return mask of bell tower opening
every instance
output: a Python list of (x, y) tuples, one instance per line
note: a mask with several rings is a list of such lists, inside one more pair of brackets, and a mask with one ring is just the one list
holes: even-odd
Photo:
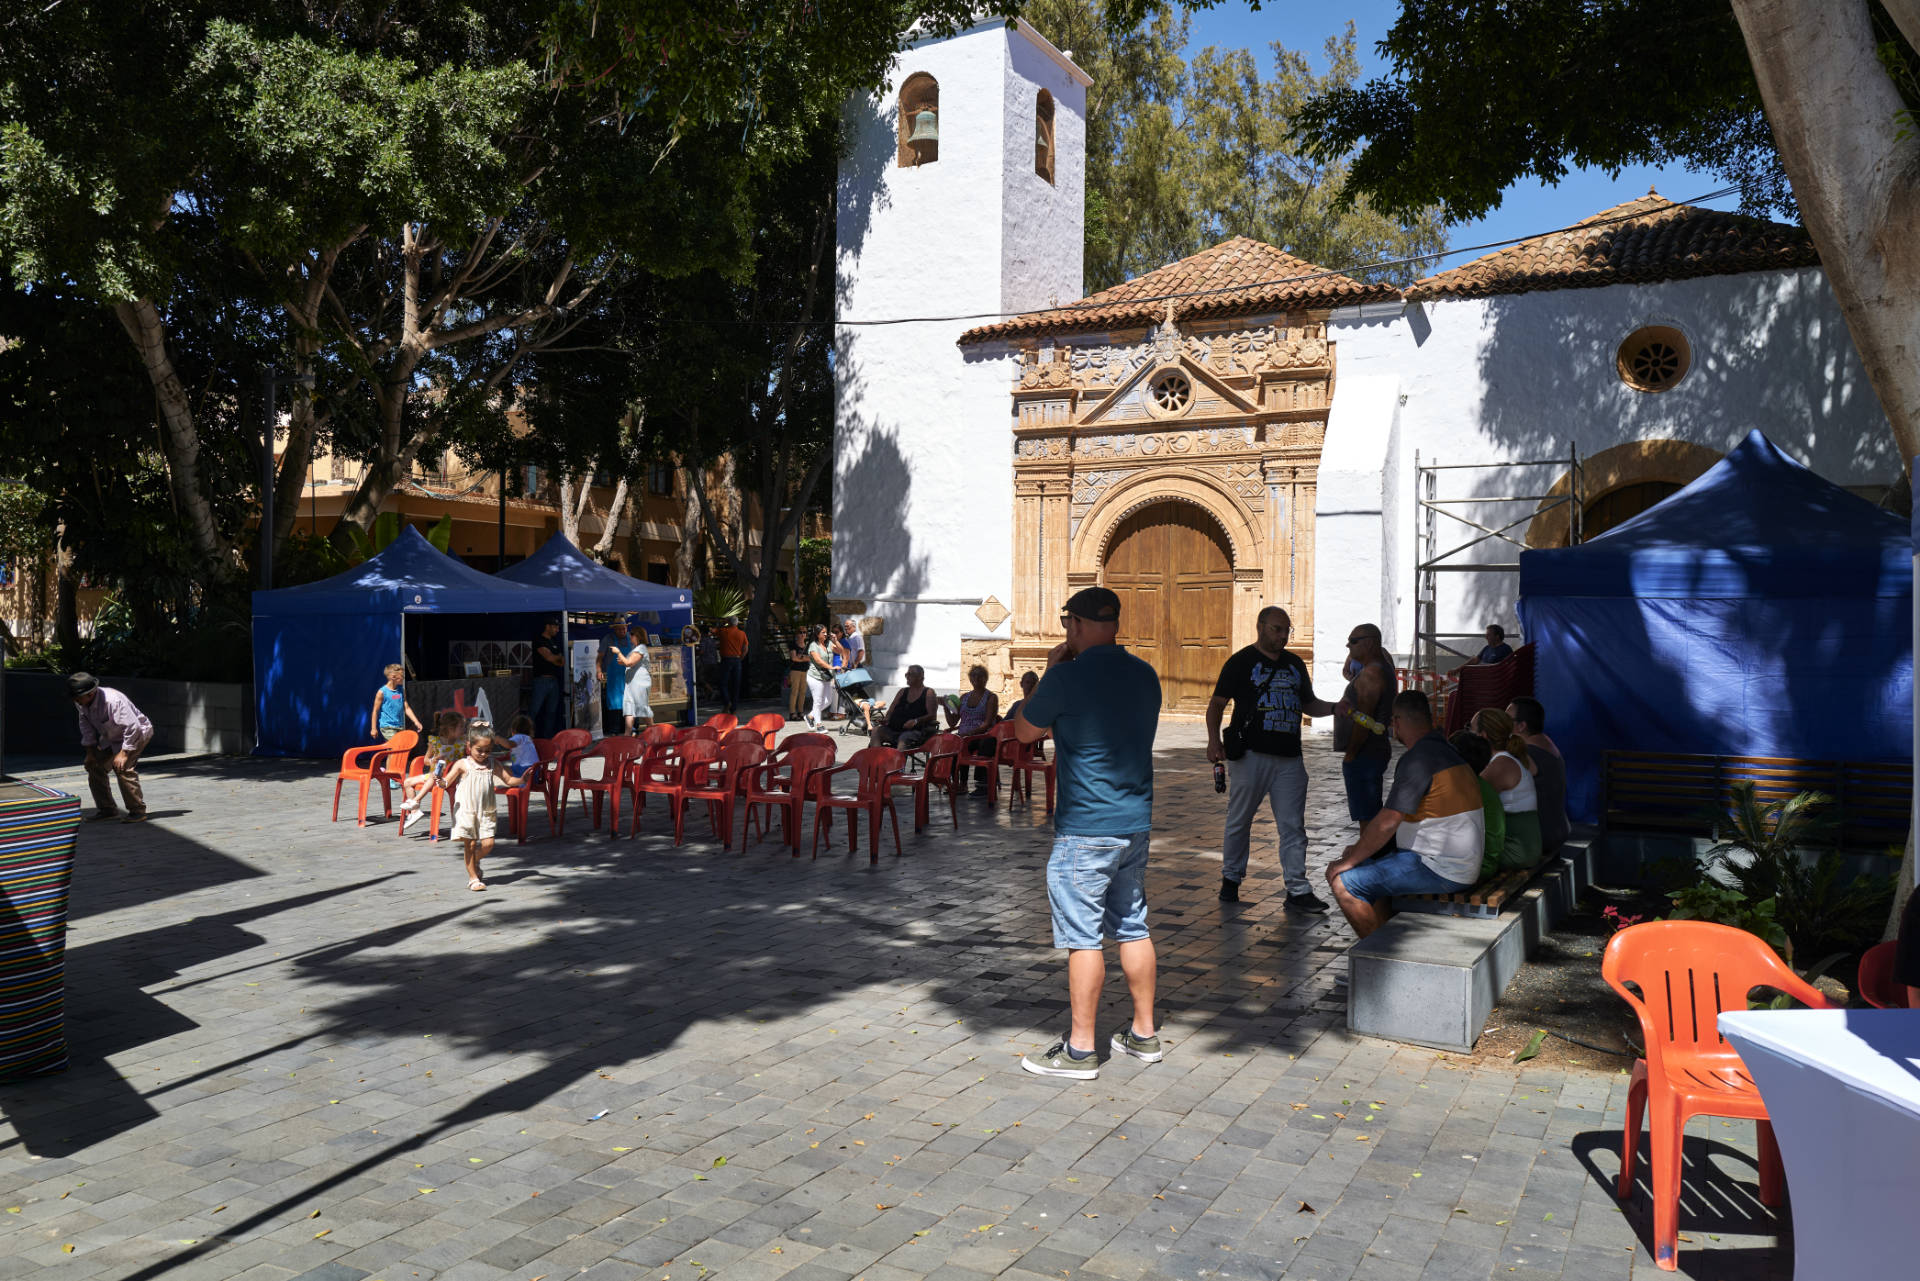
[(903, 82), (899, 96), (899, 142), (897, 162), (898, 167), (914, 167), (938, 161), (939, 127), (939, 86), (934, 77), (924, 72), (915, 72)]

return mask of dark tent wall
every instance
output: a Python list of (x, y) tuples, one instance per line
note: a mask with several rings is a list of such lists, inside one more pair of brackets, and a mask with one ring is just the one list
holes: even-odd
[(1584, 545), (1521, 553), (1521, 614), (1538, 654), (1536, 692), (1547, 709), (1548, 730), (1569, 761), (1568, 810), (1577, 821), (1597, 821), (1601, 813), (1601, 756), (1606, 749), (1858, 761), (1911, 761), (1913, 748), (1912, 615), (1913, 549), (1907, 523), (1814, 474), (1755, 433), (1706, 474), (1662, 503)]
[(400, 660), (406, 615), (491, 615), (517, 619), (516, 627), (531, 630), (536, 617), (557, 615), (563, 607), (560, 592), (499, 581), (438, 551), (410, 526), (389, 547), (362, 564), (324, 581), (253, 594), (253, 637), (258, 755), (328, 758), (375, 741), (369, 733), (373, 697), (386, 665)]

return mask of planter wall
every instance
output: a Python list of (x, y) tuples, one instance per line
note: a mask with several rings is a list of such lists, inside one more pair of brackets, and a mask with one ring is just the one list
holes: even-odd
[[(101, 674), (101, 683), (125, 693), (153, 724), (155, 735), (147, 753), (190, 753), (249, 754), (254, 746), (254, 703), (251, 683), (182, 682)], [(4, 752), (7, 757), (80, 754), (76, 713), (61, 675), (42, 672), (7, 671), (4, 678)]]

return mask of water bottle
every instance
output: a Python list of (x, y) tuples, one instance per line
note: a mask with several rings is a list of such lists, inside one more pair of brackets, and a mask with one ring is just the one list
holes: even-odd
[(1386, 726), (1371, 716), (1355, 708), (1350, 714), (1352, 721), (1375, 734), (1385, 734)]
[(1214, 786), (1216, 793), (1225, 793), (1227, 789), (1227, 775), (1224, 763), (1216, 761), (1213, 766), (1213, 774)]

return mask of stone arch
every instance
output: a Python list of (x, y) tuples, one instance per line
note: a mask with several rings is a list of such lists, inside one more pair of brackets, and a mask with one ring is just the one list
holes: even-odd
[[(1723, 457), (1722, 452), (1697, 443), (1674, 439), (1651, 439), (1626, 442), (1598, 452), (1583, 461), (1583, 502), (1588, 504), (1623, 486), (1650, 481), (1661, 481), (1684, 486), (1703, 474)], [(1558, 547), (1567, 545), (1570, 525), (1570, 508), (1564, 504), (1549, 508), (1544, 505), (1529, 525), (1526, 540), (1529, 547)], [(1563, 471), (1549, 491), (1549, 500), (1566, 496), (1571, 489), (1571, 475)]]
[(1082, 521), (1070, 551), (1069, 574), (1085, 581), (1096, 581), (1114, 533), (1125, 518), (1145, 507), (1163, 501), (1179, 501), (1198, 507), (1218, 524), (1227, 541), (1231, 562), (1236, 569), (1264, 564), (1264, 542), (1259, 529), (1223, 483), (1204, 473), (1147, 471), (1111, 486)]

